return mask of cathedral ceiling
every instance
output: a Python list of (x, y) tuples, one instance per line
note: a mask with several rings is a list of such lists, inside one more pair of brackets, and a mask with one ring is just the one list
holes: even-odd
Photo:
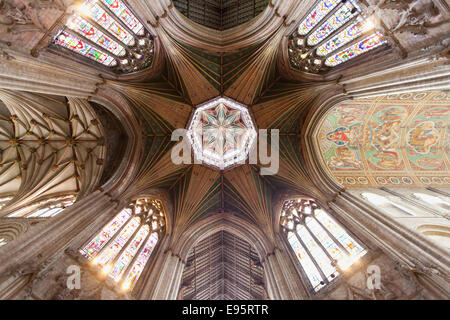
[(0, 197), (12, 197), (11, 203), (19, 204), (23, 199), (46, 199), (53, 197), (84, 194), (98, 183), (103, 169), (106, 153), (104, 132), (102, 126), (95, 113), (86, 100), (75, 98), (69, 98), (67, 102), (49, 97), (23, 94), (0, 89)]
[[(239, 1), (240, 5), (254, 4), (252, 13), (245, 17), (245, 11), (225, 11), (233, 1), (208, 1), (216, 11), (193, 12), (194, 4), (207, 1), (173, 1), (177, 9), (191, 19), (218, 30), (210, 30), (191, 23), (184, 26), (175, 20), (179, 14), (167, 6), (155, 21), (145, 21), (155, 37), (155, 64), (142, 72), (125, 78), (106, 72), (102, 74), (104, 80), (94, 93), (113, 91), (126, 98), (135, 113), (142, 131), (141, 158), (133, 183), (118, 198), (127, 200), (150, 189), (159, 188), (171, 195), (171, 242), (176, 242), (190, 226), (217, 212), (233, 213), (262, 230), (269, 241), (275, 244), (274, 195), (287, 190), (320, 199), (326, 198), (312, 177), (311, 156), (301, 143), (310, 115), (328, 98), (346, 93), (337, 76), (331, 80), (321, 75), (310, 77), (286, 67), (287, 36), (315, 1), (308, 1), (308, 8), (302, 8), (299, 1), (282, 1), (291, 5), (281, 16), (272, 3), (267, 9), (265, 23), (240, 30), (217, 31), (239, 25), (256, 15), (263, 1)], [(412, 94), (342, 102), (327, 115), (317, 136), (323, 165), (336, 180), (345, 186), (415, 185), (448, 184), (448, 111), (449, 99), (440, 92)], [(94, 117), (77, 107), (87, 100), (69, 98), (72, 113), (48, 115), (36, 114), (16, 102), (2, 105), (0, 119), (2, 159), (0, 174), (5, 178), (0, 186), (7, 193), (25, 194), (46, 187), (79, 193), (97, 184), (102, 168), (105, 150), (99, 138), (103, 135), (98, 122), (92, 121)], [(246, 164), (220, 170), (197, 164), (174, 164), (170, 154), (176, 142), (171, 141), (172, 132), (179, 128), (186, 128), (196, 106), (223, 94), (247, 106), (257, 129), (279, 129), (279, 171), (275, 175), (261, 176), (262, 163)], [(258, 298), (262, 296), (261, 269), (254, 265), (255, 251), (246, 242), (222, 231), (197, 244), (196, 250), (205, 256), (191, 253), (187, 260), (201, 268), (215, 268), (216, 273), (185, 270), (185, 298)], [(28, 5), (32, 0), (23, 1), (27, 4), (15, 9), (9, 0), (0, 3), (0, 18), (0, 28), (8, 28), (6, 41), (18, 40), (25, 49), (33, 52), (47, 46), (48, 42), (36, 40), (47, 38), (58, 17), (72, 2), (68, 0), (38, 1), (35, 9)], [(44, 166), (48, 176), (31, 175), (18, 159), (29, 158), (28, 165)], [(380, 1), (376, 8), (397, 17), (396, 1)], [(49, 140), (42, 146), (33, 136), (48, 135), (52, 126), (56, 134), (65, 140)], [(400, 26), (393, 22), (392, 26), (411, 36), (407, 23)], [(238, 288), (237, 284), (247, 283), (249, 278), (256, 275), (254, 286)], [(415, 20), (417, 13), (408, 10), (404, 19)], [(286, 17), (293, 11), (296, 23), (291, 25)], [(100, 69), (86, 67), (87, 72), (98, 74)], [(14, 112), (18, 122), (13, 124), (8, 119)], [(443, 23), (438, 23), (439, 32), (430, 36), (441, 35)], [(402, 50), (415, 46), (410, 40)], [(238, 266), (232, 259), (242, 260)], [(416, 23), (411, 29), (421, 29)], [(183, 2), (186, 6), (185, 13), (181, 8)], [(128, 0), (136, 5), (140, 1)], [(80, 143), (71, 145), (78, 138)]]
[[(127, 2), (155, 37), (155, 58), (153, 66), (138, 73), (122, 77), (111, 72), (100, 73), (101, 68), (85, 68), (87, 74), (101, 74), (105, 81), (98, 83), (96, 92), (113, 90), (128, 100), (140, 122), (143, 141), (140, 151), (143, 155), (133, 182), (120, 197), (126, 199), (151, 188), (162, 188), (173, 196), (173, 242), (188, 227), (211, 213), (232, 211), (264, 230), (269, 240), (274, 238), (272, 203), (274, 194), (286, 189), (320, 198), (321, 190), (312, 181), (310, 156), (301, 144), (310, 113), (316, 110), (328, 98), (345, 94), (345, 89), (339, 82), (339, 76), (307, 75), (289, 68), (287, 39), (316, 2), (284, 1), (272, 1), (262, 14), (241, 28), (219, 31), (245, 22), (241, 15), (234, 15), (236, 24), (215, 21), (215, 31), (192, 23), (165, 1), (144, 1), (128, 0)], [(337, 135), (342, 137), (348, 132), (361, 130), (365, 151), (358, 155), (353, 144), (347, 148), (348, 142), (331, 141), (322, 136), (325, 159), (333, 166), (359, 166), (354, 179), (377, 185), (374, 173), (380, 171), (388, 179), (394, 168), (398, 179), (422, 184), (421, 173), (431, 178), (448, 169), (444, 144), (444, 125), (437, 122), (433, 115), (443, 110), (433, 108), (444, 104), (428, 95), (424, 96), (429, 114), (419, 113), (420, 101), (414, 101), (414, 95), (410, 100), (398, 98), (398, 103), (384, 98), (347, 103), (347, 109), (357, 104), (369, 110), (368, 124), (355, 127), (357, 112), (342, 120), (337, 114), (326, 127), (332, 131), (338, 129), (337, 122), (348, 121)], [(175, 143), (170, 137), (176, 128), (186, 128), (195, 107), (220, 95), (225, 95), (247, 106), (257, 129), (279, 129), (280, 143), (280, 160), (278, 173), (271, 176), (260, 176), (261, 163), (246, 164), (221, 171), (197, 164), (174, 164), (171, 159), (171, 151)], [(12, 48), (17, 48), (17, 43), (33, 54), (42, 51), (42, 59), (53, 55), (47, 51), (49, 36), (60, 23), (56, 21), (73, 2), (68, 0), (28, 0), (18, 7), (10, 0), (0, 3), (0, 29), (5, 36), (4, 42), (12, 42)], [(403, 12), (404, 22), (396, 31), (410, 35), (409, 39), (415, 39), (408, 26), (416, 26), (418, 12), (390, 7), (395, 1), (380, 1), (372, 10), (393, 11), (382, 18), (398, 17), (398, 11)], [(227, 5), (235, 1), (208, 1), (221, 9), (224, 18)], [(241, 1), (240, 5), (251, 3), (258, 7), (263, 1)], [(430, 38), (443, 33), (444, 23), (439, 23), (439, 33), (432, 33)], [(153, 17), (149, 13), (150, 3), (156, 3)], [(182, 1), (174, 1), (175, 8), (181, 7)], [(68, 65), (80, 66), (73, 59)], [(348, 66), (358, 64), (356, 57)], [(416, 0), (417, 5), (428, 1)], [(416, 45), (409, 43), (405, 50)], [(52, 119), (39, 121), (44, 124)], [(189, 5), (200, 2), (192, 0)], [(19, 167), (14, 172), (19, 176)], [(442, 14), (439, 21), (446, 18)], [(413, 2), (404, 0), (400, 3)]]
[[(143, 191), (151, 187), (162, 188), (169, 191), (174, 201), (174, 239), (191, 225), (209, 214), (220, 211), (235, 211), (245, 219), (265, 230), (269, 239), (273, 237), (274, 214), (272, 200), (274, 195), (284, 189), (320, 198), (323, 194), (319, 187), (311, 182), (311, 169), (300, 144), (308, 113), (322, 101), (323, 97), (343, 91), (337, 83), (319, 78), (311, 79), (292, 76), (292, 72), (279, 68), (280, 58), (283, 54), (283, 36), (287, 33), (282, 21), (270, 20), (271, 26), (264, 29), (265, 37), (256, 36), (250, 41), (238, 41), (231, 46), (224, 45), (222, 35), (211, 45), (218, 50), (211, 50), (201, 41), (195, 41), (191, 30), (184, 30), (171, 19), (177, 18), (171, 14), (157, 30), (158, 39), (165, 62), (162, 72), (158, 74), (149, 73), (151, 78), (145, 81), (106, 80), (105, 86), (121, 92), (135, 107), (143, 126), (145, 139), (144, 155), (138, 175), (128, 191), (130, 195)], [(280, 161), (278, 174), (266, 176), (260, 175), (261, 164), (246, 164), (221, 171), (197, 164), (185, 164), (175, 165), (171, 160), (171, 151), (176, 142), (171, 141), (172, 130), (186, 127), (195, 107), (220, 95), (228, 96), (240, 103), (247, 105), (257, 129), (279, 129), (280, 141)]]
[[(316, 195), (321, 192), (308, 181), (299, 141), (303, 120), (313, 103), (321, 92), (336, 90), (336, 83), (326, 81), (309, 83), (287, 81), (276, 70), (277, 54), (282, 33), (276, 32), (262, 42), (243, 48), (239, 52), (222, 55), (215, 55), (195, 49), (174, 39), (162, 30), (160, 39), (167, 51), (167, 65), (161, 76), (150, 81), (135, 83), (107, 80), (107, 84), (122, 93), (137, 107), (145, 132), (145, 155), (138, 178), (131, 188), (130, 193), (144, 190), (149, 187), (165, 188), (171, 192), (174, 199), (174, 212), (176, 223), (173, 234), (181, 234), (185, 228), (212, 212), (232, 210), (239, 213), (250, 222), (261, 226), (272, 237), (272, 197), (282, 186)], [(258, 129), (280, 129), (280, 169), (275, 176), (260, 176), (260, 164), (247, 164), (220, 171), (196, 164), (178, 165), (173, 164), (170, 157), (174, 143), (171, 139), (172, 131), (177, 128), (186, 128), (190, 117), (197, 104), (205, 102), (220, 95), (228, 96), (239, 102), (247, 105)]]

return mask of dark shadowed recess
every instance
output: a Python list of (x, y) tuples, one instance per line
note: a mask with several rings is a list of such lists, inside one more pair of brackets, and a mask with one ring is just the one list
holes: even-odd
[(99, 120), (100, 120), (104, 130), (106, 141), (106, 159), (102, 176), (99, 185), (102, 185), (108, 181), (117, 170), (124, 156), (128, 141), (128, 137), (119, 119), (118, 119), (108, 110), (99, 104), (93, 102), (89, 102), (98, 116)]

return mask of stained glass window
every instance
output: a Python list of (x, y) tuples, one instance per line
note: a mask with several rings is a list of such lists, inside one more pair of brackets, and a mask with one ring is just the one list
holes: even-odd
[(107, 13), (96, 1), (88, 0), (82, 5), (80, 10), (83, 15), (91, 19), (97, 23), (103, 28), (109, 32), (115, 37), (126, 45), (134, 46), (135, 40), (133, 35), (129, 32), (119, 23), (113, 18), (111, 14)]
[(382, 45), (387, 42), (386, 40), (382, 40), (383, 36), (379, 33), (375, 33), (367, 37), (359, 42), (354, 44), (346, 49), (343, 50), (329, 57), (325, 61), (325, 65), (330, 66), (335, 66), (339, 64), (347, 61), (366, 52)]
[(165, 226), (165, 215), (161, 201), (153, 199), (142, 198), (132, 202), (118, 214), (93, 238), (79, 251), (86, 258), (91, 261), (92, 266), (118, 283), (125, 292), (132, 289), (142, 273), (147, 262), (153, 250), (157, 243), (159, 236), (163, 231)]
[(67, 25), (69, 28), (84, 36), (88, 39), (99, 44), (103, 48), (107, 50), (117, 56), (122, 56), (126, 54), (124, 47), (119, 44), (111, 38), (106, 35), (96, 28), (91, 24), (84, 19), (77, 15), (75, 15), (68, 21)]
[(138, 20), (124, 4), (121, 0), (100, 0), (111, 9), (117, 17), (119, 17), (135, 34), (139, 35), (143, 34), (144, 27)]
[(124, 1), (118, 0), (87, 0), (78, 7), (75, 13), (68, 18), (64, 29), (60, 30), (55, 37), (54, 43), (120, 72), (131, 72), (149, 66), (153, 59), (153, 40), (142, 24), (126, 5)]
[(89, 242), (89, 244), (84, 247), (81, 252), (85, 257), (90, 258), (94, 257), (98, 252), (107, 242), (125, 223), (129, 219), (131, 215), (131, 211), (128, 207), (119, 213), (111, 222), (104, 227), (100, 233)]
[(140, 276), (158, 240), (158, 233), (153, 232), (150, 236), (146, 243), (144, 248), (140, 253), (132, 267), (130, 269), (128, 273), (122, 286), (122, 288), (126, 290), (134, 286), (134, 285)]
[(321, 0), (314, 8), (300, 23), (298, 28), (290, 37), (288, 49), (291, 65), (298, 69), (314, 73), (334, 67), (360, 55), (381, 46), (387, 42), (381, 33), (376, 30), (375, 20), (371, 17), (363, 16), (356, 0), (337, 1), (327, 0)]
[(318, 43), (327, 37), (335, 30), (342, 26), (345, 22), (349, 21), (349, 19), (358, 14), (359, 8), (351, 3), (347, 1), (339, 10), (328, 19), (314, 32), (307, 38), (308, 45), (314, 45)]
[(288, 240), (294, 252), (306, 274), (313, 288), (317, 290), (324, 286), (325, 282), (322, 281), (322, 277), (318, 269), (311, 259), (310, 255), (301, 244), (300, 244), (296, 234), (292, 232), (288, 232)]
[(63, 31), (56, 37), (56, 43), (64, 47), (98, 62), (106, 66), (114, 66), (118, 63), (113, 57), (94, 47), (81, 40), (77, 37), (64, 31)]
[(339, 4), (340, 0), (321, 0), (317, 6), (313, 10), (303, 21), (298, 28), (298, 33), (301, 35), (305, 35), (314, 28), (316, 24), (322, 20), (331, 10)]
[(300, 199), (285, 201), (281, 214), (280, 224), (287, 233), (287, 239), (295, 254), (314, 291), (318, 291), (336, 278), (340, 272), (344, 272), (348, 269), (358, 260), (368, 252), (356, 241), (337, 223), (323, 210), (312, 200)]

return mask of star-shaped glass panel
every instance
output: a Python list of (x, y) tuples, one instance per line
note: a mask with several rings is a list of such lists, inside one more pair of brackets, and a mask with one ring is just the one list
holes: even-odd
[(246, 106), (226, 97), (218, 97), (197, 107), (188, 126), (188, 139), (193, 147), (195, 159), (222, 170), (237, 163), (242, 163), (247, 159), (249, 151), (254, 143), (256, 138), (256, 131), (252, 120)]

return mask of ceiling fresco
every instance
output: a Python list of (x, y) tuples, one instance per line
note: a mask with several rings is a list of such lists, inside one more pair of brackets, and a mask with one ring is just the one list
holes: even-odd
[(330, 110), (321, 124), (317, 137), (324, 163), (337, 182), (347, 187), (376, 186), (411, 186), (448, 185), (450, 176), (448, 172), (450, 165), (448, 158), (450, 151), (449, 133), (450, 95), (442, 92), (418, 92), (342, 102)]

